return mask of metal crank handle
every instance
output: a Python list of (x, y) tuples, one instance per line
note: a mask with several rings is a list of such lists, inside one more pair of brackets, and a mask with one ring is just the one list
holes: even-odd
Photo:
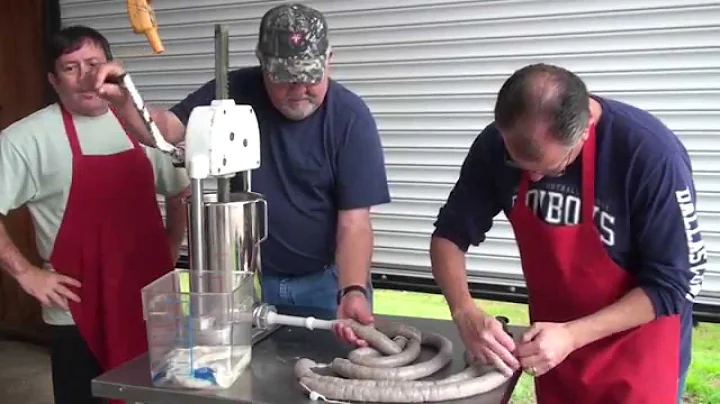
[(131, 79), (130, 74), (127, 72), (117, 77), (109, 77), (106, 81), (110, 83), (117, 84), (127, 89), (130, 95), (135, 108), (140, 115), (147, 129), (152, 135), (155, 147), (171, 157), (175, 166), (183, 166), (185, 162), (184, 150), (171, 144), (165, 140), (156, 124), (152, 118), (139, 92)]
[(317, 319), (311, 316), (307, 317), (297, 316), (278, 314), (273, 306), (266, 304), (260, 304), (253, 309), (253, 324), (257, 327), (264, 329), (268, 329), (275, 325), (281, 325), (297, 327), (302, 327), (311, 330), (319, 329), (326, 330), (332, 330), (333, 321)]

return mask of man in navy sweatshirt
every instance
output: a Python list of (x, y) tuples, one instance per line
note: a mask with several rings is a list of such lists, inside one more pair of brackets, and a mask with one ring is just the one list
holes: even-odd
[[(692, 302), (700, 291), (707, 255), (698, 224), (695, 189), (689, 155), (674, 133), (650, 113), (624, 103), (590, 94), (579, 76), (559, 67), (536, 63), (516, 71), (501, 87), (495, 108), (495, 121), (486, 127), (471, 146), (456, 183), (437, 219), (430, 249), (434, 275), (444, 294), (464, 343), (477, 359), (492, 364), (508, 375), (520, 368), (535, 376), (537, 403), (680, 403), (691, 353)], [(473, 303), (467, 287), (464, 256), (470, 245), (479, 245), (492, 225), (493, 219), (501, 210), (509, 218), (516, 237), (529, 296), (531, 328), (516, 342), (503, 333), (501, 325)]]

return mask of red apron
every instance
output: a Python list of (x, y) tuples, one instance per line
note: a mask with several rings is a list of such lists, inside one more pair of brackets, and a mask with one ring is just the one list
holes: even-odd
[[(593, 222), (595, 165), (595, 131), (593, 127), (582, 152), (581, 221), (578, 225), (555, 226), (541, 221), (525, 204), (530, 177), (525, 173), (519, 187), (517, 201), (508, 216), (514, 230), (521, 256), (522, 266), (528, 289), (530, 317), (531, 322), (565, 322), (592, 314), (618, 300), (637, 285), (630, 273), (616, 264), (607, 253)], [(679, 316), (659, 318), (645, 325), (598, 340), (572, 353), (554, 369), (535, 379), (538, 404), (557, 404), (572, 403), (595, 404), (623, 403), (636, 404), (676, 404), (679, 372), (680, 328)]]
[(112, 369), (146, 352), (147, 342), (142, 310), (141, 288), (174, 268), (170, 247), (156, 199), (153, 168), (145, 153), (133, 136), (128, 136), (133, 145), (133, 149), (112, 155), (83, 156), (72, 116), (66, 109), (61, 107), (66, 133), (73, 154), (72, 181), (66, 208), (50, 261), (56, 271), (76, 279), (82, 284), (79, 290), (80, 304), (70, 301), (70, 309), (74, 320), (89, 347), (105, 371)]

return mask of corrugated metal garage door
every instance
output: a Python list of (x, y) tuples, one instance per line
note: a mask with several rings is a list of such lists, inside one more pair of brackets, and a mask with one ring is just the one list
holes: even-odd
[[(490, 120), (495, 94), (504, 79), (516, 68), (537, 61), (560, 64), (580, 74), (595, 93), (632, 103), (655, 113), (679, 135), (691, 153), (695, 167), (702, 223), (711, 257), (702, 300), (720, 297), (720, 150), (720, 1), (608, 0), (603, 2), (557, 1), (529, 1), (365, 0), (305, 1), (327, 14), (335, 52), (334, 77), (363, 96), (376, 116), (384, 143), (393, 202), (374, 211), (373, 221), (376, 232), (375, 271), (430, 277), (427, 247), (434, 217), (455, 181), (471, 141)], [(104, 31), (148, 102), (169, 106), (213, 76), (213, 23), (229, 23), (232, 68), (256, 63), (253, 53), (260, 16), (278, 1), (186, 0), (160, 0), (153, 3), (167, 50), (163, 56), (152, 55), (144, 37), (132, 34), (123, 1), (61, 1), (63, 25), (83, 23)], [(468, 266), (472, 279), (490, 283), (522, 285), (517, 249), (507, 219), (499, 215), (486, 243), (470, 252)]]

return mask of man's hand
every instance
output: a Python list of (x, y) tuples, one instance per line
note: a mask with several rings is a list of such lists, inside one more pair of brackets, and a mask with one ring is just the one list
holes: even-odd
[(170, 246), (170, 249), (173, 265), (177, 264), (178, 261), (180, 256), (181, 248), (181, 244), (183, 243), (179, 243), (174, 240), (172, 236), (169, 236), (168, 242)]
[(564, 360), (569, 354), (575, 350), (576, 345), (572, 334), (566, 324), (562, 323), (549, 323), (539, 322), (532, 325), (523, 335), (521, 341), (517, 349), (517, 355), (525, 371), (532, 375), (537, 376), (543, 375), (552, 369)]
[[(370, 310), (370, 306), (366, 297), (361, 292), (353, 291), (345, 295), (342, 299), (338, 308), (337, 315), (338, 320), (351, 319), (365, 325), (371, 325), (374, 320)], [(351, 328), (343, 324), (341, 320), (333, 324), (333, 331), (338, 339), (346, 343), (359, 347), (367, 347), (367, 342), (357, 337)]]
[[(112, 61), (101, 65), (83, 78), (82, 87), (88, 91), (96, 91), (98, 96), (109, 102), (117, 112), (120, 119), (131, 133), (142, 143), (155, 148), (156, 144), (154, 137), (147, 128), (144, 120), (132, 100), (129, 91), (122, 85), (121, 81), (126, 72), (118, 61)], [(184, 140), (185, 132), (185, 126), (175, 114), (166, 110), (153, 108), (146, 104), (144, 104), (165, 140), (172, 144), (178, 144)]]
[(35, 267), (32, 267), (17, 275), (16, 279), (25, 292), (38, 299), (44, 306), (49, 307), (54, 303), (66, 310), (69, 310), (68, 299), (80, 303), (80, 298), (67, 287), (69, 286), (80, 287), (81, 285), (79, 281), (61, 274)]
[(118, 108), (124, 107), (130, 100), (129, 91), (120, 85), (120, 78), (125, 74), (125, 70), (119, 62), (115, 61), (111, 61), (101, 65), (92, 73), (88, 75), (84, 80), (83, 86), (88, 90), (97, 92), (100, 97), (108, 101), (109, 103)]
[(491, 316), (484, 314), (474, 303), (453, 312), (453, 318), (465, 347), (473, 357), (483, 363), (493, 365), (501, 372), (509, 377), (520, 367), (520, 363), (513, 355), (515, 348), (515, 343), (511, 336), (504, 331), (501, 323)]
[(191, 194), (190, 187), (187, 187), (176, 195), (165, 197), (166, 224), (166, 232), (168, 237), (168, 241), (173, 259), (175, 265), (179, 259), (181, 246), (186, 239), (187, 223), (187, 217), (186, 213), (187, 201)]

